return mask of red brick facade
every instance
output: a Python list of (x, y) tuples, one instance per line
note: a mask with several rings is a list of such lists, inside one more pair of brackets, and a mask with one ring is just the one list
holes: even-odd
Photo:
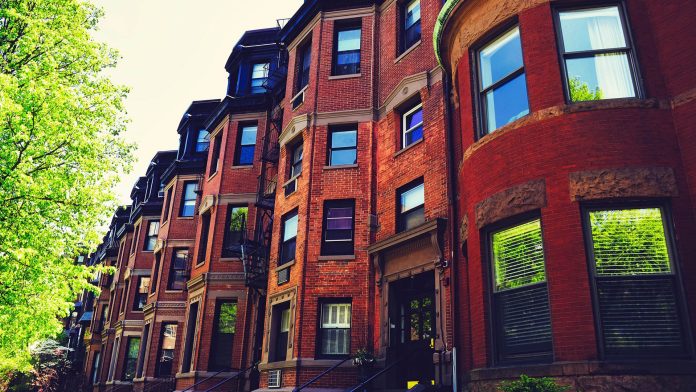
[[(691, 18), (696, 15), (695, 5), (685, 0), (663, 3), (639, 0), (601, 4), (623, 11), (629, 50), (635, 59), (637, 97), (570, 102), (564, 87), (565, 75), (558, 40), (558, 9), (597, 7), (577, 1), (438, 0), (333, 2), (307, 0), (283, 28), (245, 32), (225, 64), (231, 79), (225, 99), (193, 102), (179, 125), (180, 148), (169, 161), (160, 156), (133, 190), (134, 206), (109, 229), (115, 242), (103, 244), (95, 260), (118, 267), (114, 277), (103, 277), (91, 325), (100, 325), (103, 305), (111, 306), (104, 329), (89, 342), (84, 372), (91, 376), (97, 350), (102, 358), (94, 391), (138, 390), (192, 391), (256, 389), (293, 388), (349, 388), (374, 375), (372, 389), (408, 389), (419, 383), (446, 390), (493, 391), (500, 381), (524, 374), (554, 377), (581, 390), (690, 390), (696, 387), (693, 357), (696, 277), (695, 248), (688, 236), (695, 231), (696, 141), (692, 124), (696, 119), (695, 78), (687, 66), (696, 63), (696, 51), (684, 43), (696, 35)], [(684, 350), (678, 355), (642, 359), (610, 357), (606, 352), (588, 231), (588, 209), (654, 206), (661, 208), (674, 279), (674, 302)], [(498, 325), (505, 314), (493, 288), (492, 233), (530, 219), (541, 221), (544, 302), (548, 307), (549, 349), (541, 354), (519, 350), (511, 361), (503, 355), (504, 334), (515, 329)], [(518, 25), (529, 112), (491, 132), (481, 132), (477, 53), (488, 41)], [(335, 131), (355, 132), (354, 162), (331, 163)], [(133, 380), (125, 380), (128, 336), (142, 338)], [(138, 276), (152, 277), (143, 311), (133, 311)], [(164, 323), (177, 325), (172, 357), (163, 358), (161, 337)], [(155, 248), (145, 252), (147, 221), (160, 222)], [(358, 352), (374, 355), (374, 364), (360, 369), (350, 360)], [(338, 62), (356, 58), (355, 47), (361, 61), (351, 64), (354, 73), (337, 74)], [(413, 21), (419, 25), (419, 40), (404, 48)], [(240, 229), (233, 221), (232, 209), (248, 209)], [(353, 213), (349, 226), (343, 214), (329, 230), (330, 213)], [(343, 235), (336, 246), (328, 231), (340, 226)], [(184, 271), (174, 255), (188, 249)], [(171, 290), (176, 270), (185, 283)], [(361, 37), (341, 43), (344, 31)], [(187, 184), (195, 184), (195, 197), (186, 193)], [(344, 44), (352, 47), (350, 56), (340, 53)]]

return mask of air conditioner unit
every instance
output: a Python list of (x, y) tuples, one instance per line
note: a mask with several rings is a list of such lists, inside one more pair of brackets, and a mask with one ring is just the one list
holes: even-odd
[(282, 375), (281, 369), (278, 369), (274, 370), (269, 370), (268, 373), (268, 388), (279, 388), (281, 387)]

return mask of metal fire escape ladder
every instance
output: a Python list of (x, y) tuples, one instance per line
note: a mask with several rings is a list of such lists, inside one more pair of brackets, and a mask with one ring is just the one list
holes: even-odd
[(246, 286), (264, 293), (267, 286), (275, 197), (278, 180), (279, 136), (282, 130), (283, 112), (279, 104), (283, 97), (284, 82), (287, 71), (287, 57), (281, 53), (277, 69), (270, 73), (264, 85), (267, 91), (266, 96), (269, 109), (266, 128), (262, 143), (261, 166), (258, 180), (255, 206), (256, 210), (255, 223), (252, 229), (244, 228), (241, 249), (244, 266)]

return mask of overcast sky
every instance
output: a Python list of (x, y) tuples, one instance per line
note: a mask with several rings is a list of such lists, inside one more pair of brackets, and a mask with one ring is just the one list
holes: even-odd
[(148, 163), (158, 150), (177, 149), (178, 139), (176, 128), (185, 110), (193, 100), (221, 98), (225, 95), (227, 76), (224, 65), (233, 47), (244, 31), (276, 26), (276, 19), (288, 18), (303, 4), (301, 0), (92, 0), (105, 11), (96, 38), (119, 50), (122, 57), (116, 69), (109, 72), (115, 82), (129, 86), (131, 91), (126, 102), (130, 122), (125, 137), (138, 145), (134, 170), (124, 177), (116, 190), (119, 200), (125, 204), (130, 202), (129, 194), (137, 178), (145, 173)]

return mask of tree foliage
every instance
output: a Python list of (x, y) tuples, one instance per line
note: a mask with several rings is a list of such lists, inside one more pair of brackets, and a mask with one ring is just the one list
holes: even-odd
[(16, 370), (28, 370), (30, 365), (30, 344), (55, 335), (61, 330), (58, 318), (69, 314), (75, 295), (86, 288), (97, 290), (87, 283), (95, 269), (74, 264), (75, 257), (91, 250), (98, 242), (101, 226), (115, 206), (111, 190), (119, 174), (130, 167), (131, 149), (119, 136), (125, 125), (123, 102), (127, 89), (113, 84), (101, 71), (115, 64), (117, 53), (91, 37), (102, 12), (92, 5), (78, 0), (0, 0), (0, 375)]
[(603, 99), (603, 94), (600, 88), (598, 87), (594, 90), (590, 89), (588, 83), (581, 81), (578, 77), (573, 77), (569, 79), (569, 86), (571, 101), (575, 102), (586, 101), (599, 100)]

